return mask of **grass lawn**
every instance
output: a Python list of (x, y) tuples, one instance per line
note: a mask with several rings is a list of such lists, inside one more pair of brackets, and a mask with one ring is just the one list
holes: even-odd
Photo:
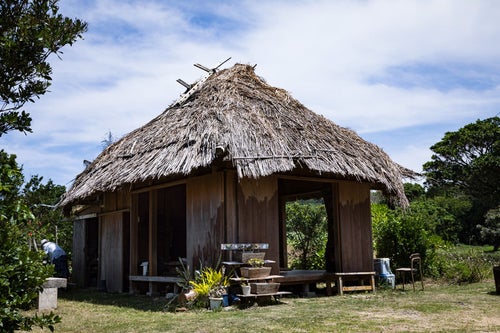
[[(494, 281), (488, 280), (484, 282), (459, 286), (439, 285), (426, 281), (426, 290), (413, 292), (410, 285), (403, 292), (398, 285), (396, 290), (377, 290), (377, 294), (367, 293), (347, 293), (343, 296), (304, 298), (282, 298), (278, 304), (263, 306), (254, 306), (244, 309), (226, 308), (222, 311), (194, 310), (174, 313), (164, 311), (167, 301), (163, 298), (102, 293), (94, 290), (71, 290), (61, 294), (58, 301), (58, 308), (55, 312), (62, 317), (62, 322), (56, 325), (56, 332), (338, 332), (372, 332), (391, 331), (395, 332), (450, 331), (462, 332), (467, 331), (500, 332), (500, 295), (496, 295)], [(33, 332), (48, 332), (42, 330), (34, 328)]]

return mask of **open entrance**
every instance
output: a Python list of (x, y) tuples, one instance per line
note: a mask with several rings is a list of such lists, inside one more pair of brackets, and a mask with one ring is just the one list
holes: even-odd
[[(161, 276), (172, 275), (176, 275), (175, 267), (179, 264), (179, 258), (185, 258), (187, 253), (186, 246), (186, 188), (185, 184), (181, 184), (152, 191), (139, 193), (137, 199), (138, 226), (137, 227), (137, 257), (139, 266), (147, 264), (148, 275)], [(136, 270), (142, 273), (142, 268), (137, 267)]]
[(325, 253), (327, 241), (327, 216), (323, 198), (315, 198), (313, 199), (302, 199), (291, 201), (287, 201), (285, 205), (285, 221), (287, 248), (287, 269), (314, 270), (325, 270)]
[[(333, 272), (335, 268), (334, 243), (335, 217), (335, 209), (333, 191), (334, 184), (321, 182), (287, 179), (280, 179), (278, 184), (280, 199), (280, 269), (287, 270), (292, 268), (311, 269), (319, 269)], [(288, 227), (287, 225), (287, 211), (290, 216)], [(306, 221), (309, 217), (313, 221)], [(300, 216), (306, 214), (309, 216)]]
[(175, 269), (179, 263), (179, 258), (186, 258), (186, 186), (183, 184), (158, 190), (157, 201), (157, 260), (157, 271), (158, 275), (176, 275), (177, 273)]

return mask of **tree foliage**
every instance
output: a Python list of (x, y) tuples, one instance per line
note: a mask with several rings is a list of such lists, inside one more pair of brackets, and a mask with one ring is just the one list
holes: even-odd
[(500, 246), (500, 205), (494, 209), (489, 210), (486, 214), (485, 224), (479, 225), (480, 233), (481, 237), (485, 243), (494, 245), (494, 251), (498, 250)]
[(371, 217), (375, 220), (373, 231), (374, 247), (378, 257), (386, 257), (391, 259), (391, 263), (394, 268), (409, 266), (409, 256), (413, 253), (420, 253), (425, 267), (431, 264), (435, 254), (435, 244), (440, 242), (439, 237), (433, 236), (432, 225), (435, 221), (428, 220), (431, 215), (421, 204), (410, 203), (410, 209), (406, 211), (389, 209), (382, 204), (375, 209), (376, 215)]
[[(473, 204), (465, 219), (463, 236), (479, 233), (475, 225), (484, 225), (485, 215), (487, 211), (500, 205), (500, 117), (492, 117), (469, 124), (454, 132), (447, 132), (442, 140), (431, 147), (434, 153), (431, 161), (424, 164), (427, 185), (431, 194), (444, 194), (448, 196), (466, 195)], [(462, 237), (461, 241), (471, 241)]]
[(301, 269), (325, 269), (325, 257), (324, 257), (327, 238), (327, 220), (325, 206), (321, 203), (309, 201), (305, 202), (301, 201), (295, 201), (286, 205), (286, 230), (288, 244), (291, 249), (290, 258), (292, 268)]
[(52, 267), (43, 265), (43, 256), (42, 252), (30, 250), (28, 245), (29, 237), (23, 227), (33, 221), (34, 217), (23, 198), (18, 195), (23, 181), (23, 177), (20, 169), (17, 165), (14, 155), (10, 155), (1, 150), (0, 155), (0, 321), (0, 332), (13, 332), (20, 329), (28, 330), (35, 325), (48, 327), (53, 331), (53, 324), (59, 321), (59, 317), (49, 314), (29, 316), (22, 313), (21, 310), (27, 310), (32, 306), (32, 302), (36, 299), (43, 283), (52, 273)]
[(0, 91), (1, 105), (0, 114), (0, 136), (12, 130), (18, 130), (24, 132), (31, 132), (31, 116), (22, 109), (26, 102), (30, 102), (46, 93), (51, 81), (52, 68), (47, 60), (51, 54), (62, 55), (61, 48), (67, 45), (72, 45), (87, 29), (87, 24), (79, 20), (65, 17), (59, 13), (58, 0), (8, 0), (0, 2), (0, 74)]
[(430, 147), (433, 152), (432, 160), (424, 164), (424, 169), (427, 180), (427, 185), (432, 188), (453, 189), (459, 189), (476, 200), (480, 200), (492, 209), (500, 203), (500, 157), (500, 117), (494, 117), (472, 123), (467, 125), (455, 132), (447, 132), (441, 141)]
[(72, 222), (64, 222), (64, 217), (61, 208), (56, 206), (66, 189), (64, 186), (55, 184), (49, 179), (45, 185), (42, 177), (35, 174), (24, 186), (21, 193), (26, 203), (30, 208), (35, 218), (26, 227), (27, 231), (32, 237), (38, 241), (44, 238), (55, 241), (67, 252), (72, 248)]
[[(51, 81), (52, 69), (48, 61), (51, 55), (60, 56), (62, 46), (73, 44), (87, 28), (87, 24), (77, 19), (70, 19), (59, 14), (58, 0), (7, 0), (0, 3), (0, 136), (14, 130), (31, 133), (31, 117), (23, 108), (25, 104), (46, 93)], [(32, 203), (37, 200), (34, 194), (47, 195), (39, 177), (31, 180), (23, 196), (20, 189), (23, 182), (22, 170), (17, 164), (14, 156), (0, 150), (0, 332), (13, 332), (17, 330), (30, 330), (34, 326), (47, 327), (52, 331), (60, 318), (51, 313), (31, 316), (22, 311), (31, 308), (46, 278), (52, 275), (53, 267), (43, 265), (43, 253), (32, 249), (30, 241), (38, 226), (36, 218), (30, 210), (30, 206), (38, 207)], [(54, 195), (59, 189), (49, 183), (48, 192), (54, 191)], [(47, 213), (35, 212), (48, 221)]]

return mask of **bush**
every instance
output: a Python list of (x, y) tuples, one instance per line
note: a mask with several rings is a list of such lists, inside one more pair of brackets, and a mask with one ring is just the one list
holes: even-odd
[(493, 251), (497, 251), (500, 247), (500, 205), (497, 208), (489, 210), (485, 217), (485, 221), (484, 225), (478, 225), (480, 232), (481, 239), (487, 244), (492, 244), (494, 247)]
[(421, 253), (423, 268), (425, 270), (427, 266), (431, 264), (435, 257), (435, 250), (437, 246), (442, 241), (439, 237), (434, 235), (429, 225), (429, 220), (427, 215), (422, 213), (418, 206), (414, 209), (410, 208), (408, 211), (396, 210), (390, 210), (383, 207), (376, 207), (372, 214), (374, 222), (373, 227), (373, 231), (374, 247), (378, 257), (389, 257), (394, 268), (409, 266), (409, 256), (413, 253)]
[(298, 269), (325, 269), (325, 251), (327, 239), (327, 218), (324, 204), (314, 201), (297, 201), (286, 204), (286, 213), (287, 243), (289, 246), (289, 261), (291, 268)]
[(43, 266), (43, 253), (30, 250), (27, 233), (23, 231), (23, 226), (33, 219), (33, 215), (18, 194), (19, 188), (24, 180), (15, 160), (15, 155), (9, 155), (0, 149), (0, 290), (0, 332), (13, 332), (17, 330), (30, 330), (32, 326), (48, 327), (52, 332), (54, 323), (60, 322), (60, 318), (51, 313), (47, 314), (30, 316), (23, 314), (21, 310), (26, 310), (32, 307), (46, 278), (52, 275), (53, 270), (52, 266)]
[(435, 269), (439, 276), (449, 283), (453, 284), (470, 283), (480, 282), (488, 278), (492, 278), (492, 268), (495, 264), (495, 259), (492, 257), (486, 254), (481, 250), (472, 248), (465, 251), (457, 251), (457, 247), (452, 248), (446, 247), (439, 251), (438, 259), (435, 262)]

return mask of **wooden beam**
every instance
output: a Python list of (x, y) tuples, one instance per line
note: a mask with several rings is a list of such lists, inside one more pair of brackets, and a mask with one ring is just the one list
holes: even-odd
[(149, 246), (148, 251), (149, 271), (149, 275), (157, 275), (157, 191), (150, 191), (149, 197)]

